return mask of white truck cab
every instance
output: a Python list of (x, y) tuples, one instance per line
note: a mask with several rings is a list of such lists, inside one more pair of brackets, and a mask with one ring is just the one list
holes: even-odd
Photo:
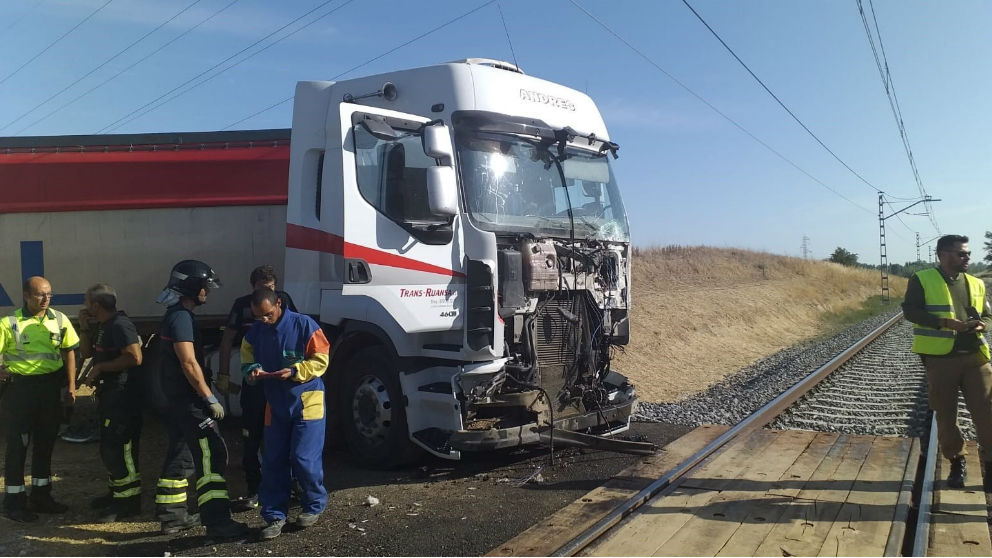
[(292, 128), (286, 228), (285, 285), (302, 312), (317, 315), (333, 337), (332, 363), (326, 378), (333, 416), (357, 456), (370, 464), (402, 463), (421, 450), (456, 460), (464, 452), (534, 443), (554, 435), (555, 442), (587, 444), (587, 437), (627, 430), (635, 392), (625, 377), (611, 369), (611, 349), (629, 340), (631, 246), (627, 218), (610, 163), (617, 150), (592, 99), (579, 91), (526, 75), (510, 63), (469, 59), (339, 82), (308, 81), (297, 84)]

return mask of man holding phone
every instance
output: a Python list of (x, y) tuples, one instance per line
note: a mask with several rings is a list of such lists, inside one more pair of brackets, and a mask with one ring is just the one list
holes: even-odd
[(321, 378), (329, 364), (330, 345), (319, 325), (310, 317), (284, 308), (278, 294), (269, 288), (255, 290), (251, 298), (251, 308), (256, 321), (243, 338), (241, 346), (242, 371), (249, 383), (263, 385), (266, 402), (262, 475), (259, 497), (262, 518), (268, 523), (259, 535), (264, 541), (279, 536), (286, 522), (292, 474), (299, 483), (301, 511), (295, 524), (302, 529), (314, 525), (327, 503), (327, 493), (323, 485), (323, 465), (322, 456), (325, 428), (324, 386)]
[(958, 392), (962, 393), (973, 421), (986, 471), (984, 486), (986, 492), (992, 492), (992, 370), (989, 345), (984, 334), (992, 325), (992, 313), (983, 281), (967, 273), (971, 255), (967, 236), (945, 235), (938, 240), (936, 249), (939, 263), (936, 267), (919, 271), (910, 279), (902, 307), (906, 319), (915, 324), (912, 351), (921, 355), (927, 375), (929, 403), (936, 415), (941, 452), (951, 462), (947, 485), (953, 488), (963, 488), (967, 477), (964, 440), (957, 422)]

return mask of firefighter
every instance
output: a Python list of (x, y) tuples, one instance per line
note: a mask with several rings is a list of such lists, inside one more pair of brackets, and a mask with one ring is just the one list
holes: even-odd
[[(220, 282), (211, 267), (198, 260), (183, 260), (172, 267), (169, 282), (157, 301), (168, 306), (160, 328), (160, 386), (165, 399), (165, 425), (168, 432), (168, 445), (156, 492), (156, 510), (163, 534), (171, 534), (193, 526), (200, 522), (206, 527), (208, 537), (218, 539), (238, 538), (247, 534), (247, 527), (231, 518), (227, 484), (224, 475), (228, 454), (218, 423), (224, 416), (224, 409), (209, 388), (210, 377), (205, 371), (202, 344), (193, 309), (206, 302), (209, 289), (220, 287)], [(188, 514), (186, 498), (188, 483), (187, 478), (194, 469), (196, 474), (195, 482), (199, 514)]]
[[(62, 413), (62, 388), (68, 383), (64, 402), (71, 405), (75, 400), (75, 377), (76, 371), (74, 351), (80, 340), (66, 315), (50, 307), (53, 294), (49, 280), (35, 275), (23, 284), (24, 306), (0, 322), (0, 355), (4, 359), (0, 369), (0, 381), (9, 382), (4, 390), (2, 419), (6, 432), (5, 478), (6, 488), (2, 514), (10, 519), (20, 522), (32, 522), (38, 519), (37, 513), (64, 513), (68, 507), (55, 501), (51, 494), (51, 460)], [(33, 443), (30, 498), (24, 485), (24, 471), (28, 445)]]
[[(261, 385), (250, 386), (242, 378), (240, 396), (243, 427), (242, 431), (243, 443), (242, 466), (245, 475), (247, 495), (236, 502), (236, 506), (242, 510), (253, 509), (258, 506), (258, 490), (261, 480), (261, 465), (259, 461), (259, 454), (263, 438), (265, 402), (264, 392)], [(251, 293), (236, 299), (232, 305), (221, 341), (219, 355), (220, 363), (215, 385), (221, 394), (227, 395), (231, 392), (229, 377), (231, 347), (240, 346), (242, 337), (254, 322), (251, 306)], [(252, 271), (249, 278), (253, 290), (264, 288), (274, 291), (282, 302), (282, 307), (296, 312), (296, 308), (289, 294), (276, 289), (277, 279), (274, 268), (270, 265), (261, 265)]]
[(256, 321), (244, 336), (241, 347), (242, 372), (251, 384), (262, 384), (267, 404), (262, 467), (262, 480), (259, 493), (261, 514), (267, 525), (261, 532), (261, 539), (277, 538), (286, 522), (291, 488), (291, 473), (302, 489), (300, 496), (301, 510), (296, 522), (297, 527), (305, 528), (314, 524), (327, 504), (327, 493), (323, 485), (323, 468), (322, 455), (325, 427), (324, 388), (321, 377), (328, 367), (330, 346), (319, 325), (311, 318), (284, 308), (276, 293), (268, 289), (258, 289), (252, 294), (251, 305)]
[[(124, 312), (117, 310), (117, 293), (110, 285), (98, 283), (87, 290), (80, 316), (81, 353), (83, 358), (92, 357), (92, 363), (85, 381), (88, 385), (95, 386), (100, 424), (100, 456), (109, 473), (108, 483), (109, 493), (92, 501), (92, 507), (103, 509), (99, 521), (107, 523), (139, 515), (141, 497), (140, 474), (137, 468), (140, 436), (142, 427), (142, 398), (134, 369), (141, 365), (143, 355), (135, 326)], [(98, 325), (95, 332), (91, 332), (90, 318), (95, 319)]]

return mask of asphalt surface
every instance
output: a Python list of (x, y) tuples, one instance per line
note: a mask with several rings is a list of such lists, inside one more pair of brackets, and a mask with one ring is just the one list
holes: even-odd
[[(294, 555), (335, 556), (431, 556), (482, 555), (608, 480), (611, 476), (636, 462), (637, 456), (571, 448), (555, 448), (553, 465), (546, 446), (473, 455), (457, 462), (426, 458), (414, 466), (385, 471), (364, 469), (351, 463), (344, 449), (330, 449), (325, 455), (325, 484), (329, 492), (329, 504), (316, 525), (301, 531), (291, 524), (299, 509), (290, 507), (290, 523), (279, 538), (261, 543), (257, 533), (264, 524), (256, 510), (236, 513), (235, 518), (254, 528), (248, 539), (236, 541), (211, 541), (201, 526), (172, 536), (160, 535), (154, 517), (154, 486), (162, 460), (164, 432), (158, 422), (150, 419), (142, 439), (140, 466), (143, 477), (143, 516), (125, 522), (106, 524), (96, 523), (97, 513), (87, 507), (88, 500), (105, 492), (106, 474), (100, 462), (97, 443), (74, 444), (58, 441), (54, 458), (54, 495), (71, 508), (67, 515), (45, 516), (36, 524), (19, 524), (0, 517), (0, 556), (70, 555), (75, 556), (271, 556)], [(239, 423), (230, 418), (222, 424), (231, 455), (227, 475), (232, 498), (244, 494)], [(662, 447), (692, 428), (661, 423), (634, 423), (626, 438), (651, 441)]]

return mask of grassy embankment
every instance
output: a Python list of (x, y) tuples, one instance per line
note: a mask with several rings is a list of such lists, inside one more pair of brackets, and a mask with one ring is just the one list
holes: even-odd
[[(838, 264), (736, 249), (673, 246), (637, 250), (633, 263), (632, 341), (615, 361), (615, 368), (631, 378), (642, 401), (676, 401), (702, 390), (744, 366), (805, 340), (823, 336), (883, 311), (885, 307), (880, 297), (880, 276), (877, 271), (845, 267)], [(904, 296), (906, 278), (889, 277), (891, 307), (899, 304)]]

